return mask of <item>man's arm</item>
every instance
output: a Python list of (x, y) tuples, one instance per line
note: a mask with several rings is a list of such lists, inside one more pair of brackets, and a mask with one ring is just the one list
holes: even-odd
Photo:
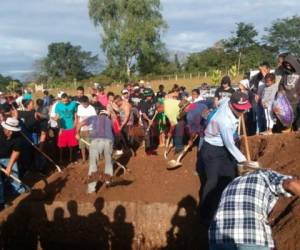
[(282, 185), (284, 189), (288, 192), (292, 194), (300, 197), (300, 180), (297, 178), (293, 178), (295, 179), (290, 179), (284, 180)]
[(12, 151), (12, 153), (9, 160), (5, 170), (7, 176), (10, 176), (12, 172), (12, 170), (14, 163), (18, 160), (20, 153), (19, 151)]
[(234, 131), (231, 129), (225, 126), (219, 126), (220, 128), (220, 132), (224, 145), (232, 155), (237, 161), (238, 162), (242, 162), (247, 161), (247, 160), (240, 150), (236, 147), (233, 137)]

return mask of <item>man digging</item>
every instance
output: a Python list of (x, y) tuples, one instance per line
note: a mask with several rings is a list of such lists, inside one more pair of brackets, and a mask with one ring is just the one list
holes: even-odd
[(98, 171), (97, 164), (101, 154), (104, 153), (105, 165), (104, 176), (101, 178), (107, 187), (112, 183), (113, 171), (113, 164), (112, 160), (113, 144), (114, 138), (112, 124), (109, 114), (106, 110), (101, 110), (99, 116), (92, 116), (79, 123), (77, 127), (77, 131), (76, 138), (80, 141), (80, 137), (79, 133), (82, 126), (91, 126), (90, 137), (91, 141), (90, 148), (89, 168), (88, 175), (88, 188), (87, 193), (91, 193), (95, 192), (99, 175), (97, 173)]

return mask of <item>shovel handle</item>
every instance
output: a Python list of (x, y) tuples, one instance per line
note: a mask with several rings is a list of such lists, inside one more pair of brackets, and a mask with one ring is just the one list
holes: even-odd
[(153, 117), (150, 121), (147, 128), (147, 131), (149, 131), (158, 113), (156, 110), (155, 113)]
[(241, 121), (242, 125), (243, 133), (245, 140), (246, 156), (248, 161), (251, 161), (251, 158), (250, 153), (248, 140), (246, 128), (245, 124), (244, 115), (241, 116)]
[[(181, 159), (184, 155), (189, 149), (191, 147), (192, 147), (193, 144), (189, 145), (187, 145), (184, 149), (183, 151), (178, 157), (176, 161), (179, 162), (180, 162)], [(197, 139), (198, 135), (197, 135), (192, 139), (192, 143), (193, 142)]]
[[(9, 177), (21, 185), (25, 187), (26, 190), (27, 188), (27, 191), (30, 191), (31, 189), (19, 179), (13, 175), (11, 175), (13, 174), (9, 175)], [(6, 172), (4, 168), (2, 167), (0, 167), (0, 171), (1, 171), (6, 174)]]

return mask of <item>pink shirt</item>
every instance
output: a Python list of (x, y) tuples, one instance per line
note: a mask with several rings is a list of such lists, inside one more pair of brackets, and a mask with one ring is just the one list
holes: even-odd
[(105, 93), (103, 94), (98, 94), (97, 97), (98, 102), (99, 102), (104, 106), (106, 107), (108, 103), (108, 99), (106, 94)]

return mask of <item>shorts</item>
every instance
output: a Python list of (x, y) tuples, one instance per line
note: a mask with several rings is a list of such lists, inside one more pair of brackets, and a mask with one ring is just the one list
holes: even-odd
[(58, 146), (59, 148), (70, 147), (74, 147), (78, 145), (78, 140), (77, 142), (75, 135), (76, 137), (76, 128), (72, 128), (74, 129), (64, 130), (66, 129), (61, 130), (58, 136)]
[[(91, 143), (90, 136), (90, 132), (88, 131), (80, 131), (80, 138), (82, 138), (82, 139), (90, 144)], [(89, 147), (89, 145), (88, 145), (84, 142), (81, 140), (79, 142), (79, 148), (82, 149), (86, 148), (87, 150)]]

